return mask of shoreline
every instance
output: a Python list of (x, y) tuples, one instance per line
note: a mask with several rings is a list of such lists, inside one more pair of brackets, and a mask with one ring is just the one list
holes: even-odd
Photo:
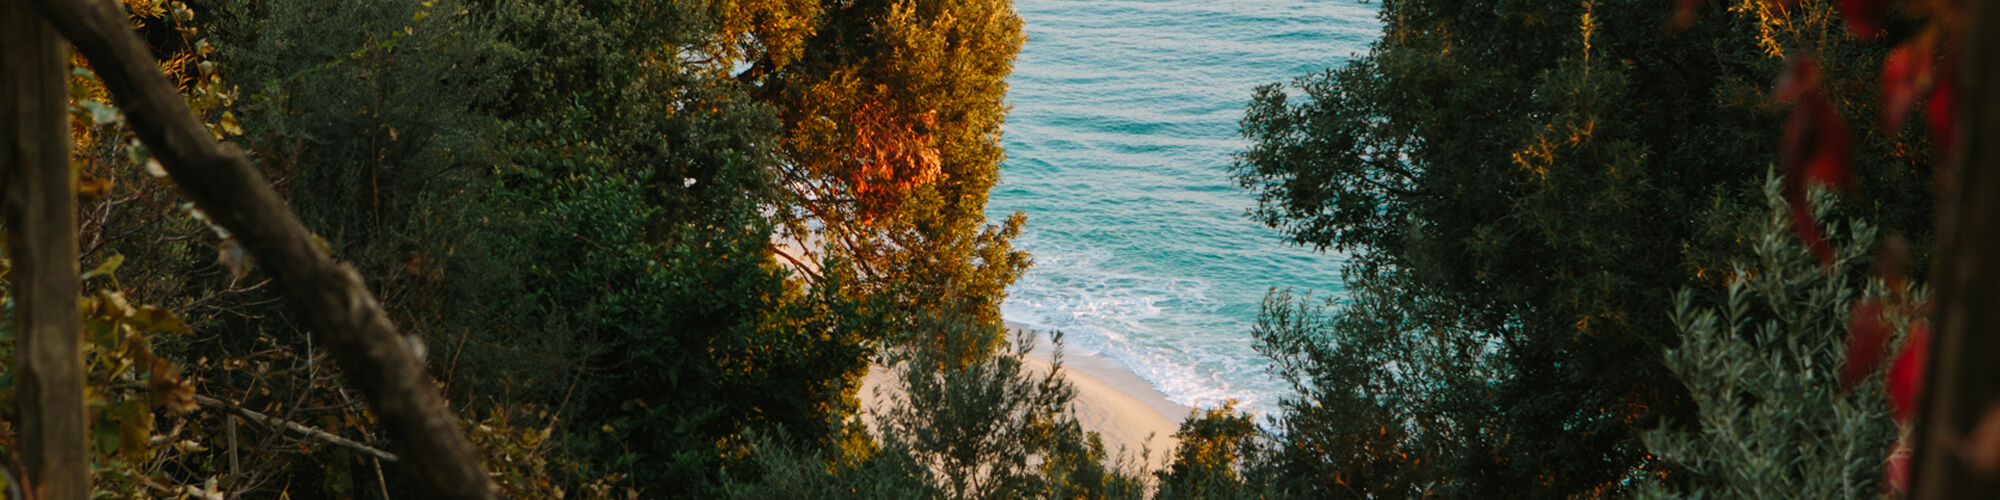
[[(1173, 435), (1193, 409), (1170, 401), (1149, 383), (1115, 360), (1081, 353), (1065, 352), (1062, 356), (1062, 375), (1077, 392), (1070, 409), (1084, 431), (1099, 433), (1111, 463), (1129, 473), (1147, 474), (1165, 467), (1180, 442)], [(867, 409), (884, 407), (894, 395), (896, 387), (892, 374), (877, 364), (865, 376), (857, 396), (863, 407), (861, 418), (872, 430), (873, 418)], [(1034, 346), (1024, 358), (1024, 369), (1031, 373), (1045, 373), (1054, 363), (1047, 335), (1033, 331), (1020, 324), (1007, 322), (1010, 333), (1033, 332)], [(1141, 471), (1128, 470), (1135, 465), (1143, 466)]]
[[(1107, 456), (1115, 466), (1124, 469), (1139, 465), (1141, 477), (1166, 466), (1179, 443), (1173, 435), (1178, 431), (1180, 422), (1195, 410), (1168, 400), (1166, 395), (1118, 361), (1110, 358), (1077, 352), (1066, 352), (1061, 355), (1063, 376), (1077, 392), (1070, 408), (1083, 430), (1096, 433), (1101, 437)], [(883, 408), (895, 395), (897, 388), (892, 374), (878, 365), (871, 365), (856, 394), (862, 408), (859, 417), (873, 431), (873, 409)], [(1055, 354), (1048, 332), (1034, 330), (1022, 324), (1010, 321), (1005, 323), (1011, 341), (1019, 336), (1030, 339), (1034, 344), (1023, 358), (1025, 371), (1044, 374), (1053, 366)], [(779, 264), (816, 275), (817, 266), (809, 251), (818, 243), (773, 235), (772, 251), (781, 255)]]
[[(1166, 468), (1180, 442), (1174, 436), (1180, 424), (1195, 409), (1166, 400), (1166, 395), (1118, 361), (1100, 356), (1066, 351), (1061, 355), (1063, 376), (1078, 392), (1070, 407), (1084, 430), (1099, 433), (1109, 458), (1122, 469), (1134, 463), (1143, 465), (1142, 474)], [(1047, 333), (1030, 330), (1019, 323), (1007, 322), (1010, 332), (1031, 332), (1035, 344), (1024, 358), (1029, 369), (1040, 374), (1051, 366), (1054, 354)]]
[[(1105, 384), (1123, 394), (1133, 397), (1174, 423), (1177, 428), (1179, 422), (1190, 414), (1194, 408), (1169, 401), (1165, 394), (1117, 360), (1102, 356), (1078, 352), (1066, 351), (1062, 355), (1064, 368), (1070, 373), (1083, 375)], [(1012, 332), (1032, 332), (1035, 344), (1027, 357), (1051, 363), (1053, 353), (1048, 332), (1033, 330), (1019, 323), (1007, 322), (1008, 329)]]

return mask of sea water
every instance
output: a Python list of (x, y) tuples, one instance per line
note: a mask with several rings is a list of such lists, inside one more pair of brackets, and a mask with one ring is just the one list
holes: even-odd
[(1027, 229), (1016, 245), (1033, 253), (1036, 264), (1010, 290), (1002, 311), (1007, 320), (1066, 333), (1067, 352), (1099, 355), (1123, 364), (1179, 404), (1209, 408), (1232, 398), (1255, 410), (1270, 411), (1287, 387), (1265, 370), (1269, 363), (1254, 351), (1250, 332), (1266, 290), (1287, 287), (1325, 297), (1341, 294), (1340, 256), (1289, 244), (1281, 234), (1245, 216), (1256, 203), (1251, 193), (1234, 185), (1226, 168), (1247, 144), (1237, 131), (1253, 88), (1323, 71), (1365, 53), (1380, 28), (1375, 5), (1351, 0), (1015, 0), (1029, 37), (1009, 81), (1011, 110), (1003, 139), (1008, 157), (990, 201), (989, 216), (999, 218), (1020, 210), (1028, 215)]

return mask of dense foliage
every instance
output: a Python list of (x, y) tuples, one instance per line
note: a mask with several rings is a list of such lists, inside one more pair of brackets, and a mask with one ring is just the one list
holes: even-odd
[[(1137, 483), (1104, 467), (1104, 452), (1066, 416), (1069, 393), (1057, 375), (1030, 376), (1005, 346), (997, 308), (1003, 290), (1029, 261), (1008, 245), (1023, 221), (986, 225), (984, 194), (998, 179), (1004, 79), (1024, 37), (1008, 2), (466, 0), (314, 2), (133, 0), (133, 20), (216, 135), (244, 147), (333, 255), (356, 265), (443, 385), (510, 496), (586, 496), (709, 497), (762, 484), (784, 456), (825, 464), (910, 463), (893, 482), (942, 496), (994, 498), (1076, 491), (1137, 493)], [(179, 199), (88, 71), (78, 70), (72, 105), (79, 165), (84, 165), (84, 268), (103, 266), (93, 304), (106, 303), (99, 390), (151, 380), (97, 403), (104, 444), (99, 486), (115, 496), (170, 493), (313, 497), (402, 496), (404, 478), (361, 452), (229, 416), (240, 409), (314, 426), (363, 444), (392, 449), (240, 248)], [(904, 367), (912, 400), (876, 430), (861, 425), (854, 392), (872, 360)], [(189, 391), (218, 402), (190, 413)], [(144, 335), (160, 327), (187, 335)]]
[(1834, 381), (1851, 346), (1845, 342), (1848, 323), (1868, 310), (1849, 307), (1860, 297), (1889, 295), (1882, 282), (1845, 272), (1869, 261), (1876, 229), (1864, 223), (1853, 223), (1835, 238), (1837, 259), (1830, 274), (1793, 235), (1776, 181), (1764, 189), (1772, 208), (1766, 216), (1745, 223), (1756, 228), (1752, 254), (1737, 263), (1726, 290), (1712, 305), (1697, 304), (1691, 290), (1681, 292), (1671, 317), (1683, 338), (1681, 346), (1665, 353), (1665, 364), (1684, 381), (1699, 409), (1689, 422), (1670, 422), (1643, 435), (1649, 450), (1664, 461), (1675, 464), (1691, 476), (1683, 492), (1668, 492), (1662, 483), (1646, 483), (1639, 497), (1838, 498), (1876, 498), (1883, 492), (1881, 466), (1897, 434), (1879, 376), (1848, 391)]
[[(1788, 52), (1818, 53), (1828, 91), (1843, 116), (1871, 117), (1883, 47), (1845, 34), (1831, 2), (1732, 2), (1677, 31), (1667, 23), (1672, 5), (1648, 1), (1526, 2), (1441, 2), (1406, 0), (1382, 4), (1383, 37), (1364, 58), (1298, 81), (1296, 89), (1260, 88), (1242, 126), (1253, 145), (1240, 156), (1233, 173), (1263, 201), (1253, 215), (1305, 244), (1347, 253), (1351, 299), (1326, 321), (1335, 360), (1316, 360), (1311, 378), (1344, 403), (1297, 409), (1286, 428), (1342, 452), (1297, 458), (1332, 484), (1381, 492), (1437, 491), (1454, 495), (1548, 497), (1611, 494), (1642, 478), (1679, 476), (1645, 449), (1637, 431), (1653, 422), (1688, 422), (1699, 406), (1661, 355), (1682, 341), (1669, 317), (1675, 290), (1692, 285), (1698, 295), (1718, 293), (1731, 274), (1728, 261), (1753, 243), (1735, 214), (1763, 207), (1752, 186), (1777, 159), (1784, 107), (1769, 84)], [(1858, 187), (1849, 211), (1922, 245), (1929, 240), (1929, 152), (1919, 132), (1865, 128), (1852, 148)], [(1281, 366), (1307, 354), (1277, 342)], [(1300, 320), (1279, 315), (1274, 326)]]
[[(1854, 225), (1833, 268), (1816, 268), (1768, 200), (1784, 108), (1768, 82), (1788, 52), (1816, 52), (1836, 114), (1871, 118), (1883, 45), (1850, 38), (1827, 2), (1738, 2), (1671, 26), (1672, 4), (1653, 0), (1562, 2), (1395, 0), (1381, 4), (1384, 36), (1367, 56), (1296, 84), (1258, 89), (1242, 127), (1251, 142), (1232, 172), (1263, 201), (1253, 215), (1303, 243), (1347, 254), (1347, 293), (1337, 302), (1273, 293), (1251, 335), (1294, 391), (1267, 423), (1227, 405), (1188, 415), (1165, 470), (1140, 472), (1114, 459), (1069, 410), (1077, 393), (1056, 370), (1024, 359), (1027, 338), (1008, 339), (997, 306), (1031, 259), (1011, 246), (1025, 220), (987, 221), (986, 192), (998, 182), (1007, 75), (1026, 37), (1008, 0), (945, 0), (124, 0), (134, 24), (215, 136), (243, 147), (335, 257), (354, 263), (443, 387), (505, 494), (518, 498), (1246, 498), (1557, 497), (1647, 494), (1867, 496), (1892, 433), (1873, 378), (1847, 393), (1831, 386), (1847, 302), (1886, 293), (1857, 261), (1876, 234)], [(260, 498), (395, 498), (412, 488), (373, 448), (395, 449), (235, 241), (188, 204), (130, 133), (94, 75), (79, 60), (70, 92), (80, 203), (95, 484), (109, 497), (236, 495)], [(1818, 215), (1903, 234), (1920, 248), (1929, 238), (1925, 130), (1865, 129), (1853, 149), (1858, 187)], [(856, 392), (869, 369), (894, 372), (892, 404), (861, 409)], [(15, 439), (11, 370), (0, 374), (0, 450)], [(261, 423), (278, 417), (359, 443), (346, 445)]]

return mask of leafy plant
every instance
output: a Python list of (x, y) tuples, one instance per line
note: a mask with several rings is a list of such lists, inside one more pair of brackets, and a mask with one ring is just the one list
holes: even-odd
[[(1811, 243), (1795, 237), (1782, 182), (1772, 178), (1763, 189), (1769, 201), (1768, 216), (1755, 222), (1753, 253), (1740, 261), (1715, 305), (1704, 305), (1692, 288), (1681, 291), (1671, 317), (1682, 333), (1682, 345), (1666, 351), (1664, 362), (1686, 384), (1698, 408), (1692, 420), (1662, 422), (1663, 426), (1644, 435), (1649, 450), (1691, 477), (1678, 493), (1665, 482), (1647, 482), (1641, 497), (1878, 498), (1883, 463), (1898, 429), (1889, 418), (1881, 379), (1873, 377), (1845, 392), (1836, 381), (1843, 365), (1846, 326), (1863, 318), (1850, 316), (1851, 304), (1862, 298), (1888, 295), (1882, 283), (1855, 271), (1868, 261), (1878, 230), (1864, 223), (1849, 223), (1845, 236), (1827, 247), (1834, 257), (1825, 269)], [(1832, 203), (1822, 190), (1818, 205)]]
[(1155, 499), (1211, 499), (1244, 498), (1257, 487), (1246, 483), (1239, 469), (1258, 459), (1259, 441), (1263, 436), (1250, 415), (1236, 410), (1235, 401), (1231, 400), (1216, 408), (1201, 410), (1185, 419), (1175, 435), (1180, 444), (1168, 469), (1154, 473), (1160, 483)]
[[(1444, 374), (1432, 383), (1411, 382), (1366, 404), (1382, 409), (1378, 434), (1414, 433), (1403, 445), (1375, 455), (1414, 479), (1382, 482), (1398, 489), (1452, 486), (1455, 496), (1613, 496), (1628, 485), (1672, 473), (1671, 466), (1649, 457), (1633, 422), (1690, 419), (1698, 407), (1658, 353), (1678, 343), (1680, 332), (1666, 317), (1679, 287), (1719, 290), (1729, 273), (1728, 261), (1752, 242), (1726, 214), (1763, 203), (1748, 187), (1760, 181), (1755, 165), (1794, 165), (1782, 153), (1786, 110), (1768, 84), (1792, 52), (1818, 54), (1826, 117), (1877, 116), (1871, 93), (1886, 50), (1848, 37), (1832, 2), (1802, 1), (1787, 7), (1754, 0), (1698, 11), (1684, 30), (1663, 30), (1670, 6), (1658, 1), (1516, 2), (1440, 2), (1413, 0), (1382, 5), (1383, 36), (1364, 58), (1297, 81), (1292, 92), (1274, 85), (1257, 90), (1241, 128), (1251, 143), (1232, 168), (1236, 180), (1261, 198), (1253, 216), (1305, 244), (1347, 253), (1348, 286), (1362, 296), (1335, 314), (1359, 319), (1325, 341), (1353, 345), (1411, 346), (1417, 341), (1374, 340), (1406, 334), (1433, 337), (1412, 369)], [(1884, 130), (1849, 142), (1858, 202), (1845, 209), (1921, 244), (1930, 238), (1930, 151), (1920, 131)]]
[[(185, 377), (181, 366), (154, 353), (154, 334), (192, 335), (189, 327), (168, 310), (152, 305), (132, 305), (113, 278), (123, 259), (115, 255), (82, 277), (110, 283), (78, 301), (85, 329), (80, 339), (85, 357), (86, 413), (90, 419), (90, 463), (95, 476), (93, 487), (101, 495), (146, 499), (156, 495), (192, 495), (200, 497), (219, 492), (216, 476), (193, 475), (173, 465), (200, 456), (213, 441), (194, 429), (189, 415), (198, 409), (194, 381)], [(0, 422), (0, 453), (9, 458), (7, 469), (20, 472), (15, 447), (17, 435), (9, 422), (18, 419), (13, 370), (0, 371), (0, 412), (8, 417)], [(0, 306), (4, 306), (4, 316), (0, 316), (0, 370), (14, 365), (14, 299), (0, 291)]]

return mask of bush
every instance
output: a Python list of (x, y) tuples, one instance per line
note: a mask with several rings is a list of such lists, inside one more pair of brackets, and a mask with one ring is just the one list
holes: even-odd
[(1175, 436), (1181, 441), (1169, 469), (1153, 473), (1160, 480), (1156, 500), (1241, 498), (1250, 490), (1238, 470), (1243, 464), (1257, 458), (1259, 430), (1249, 414), (1236, 411), (1233, 400), (1217, 408), (1198, 411), (1185, 419)]
[(1685, 383), (1698, 407), (1693, 421), (1671, 423), (1642, 435), (1648, 448), (1660, 460), (1677, 465), (1686, 477), (1686, 487), (1677, 492), (1664, 482), (1647, 484), (1639, 497), (1806, 498), (1877, 498), (1883, 462), (1898, 430), (1889, 416), (1881, 379), (1873, 376), (1849, 391), (1840, 392), (1836, 378), (1844, 353), (1848, 312), (1858, 299), (1887, 295), (1880, 281), (1855, 278), (1869, 255), (1877, 231), (1866, 223), (1851, 223), (1834, 265), (1825, 269), (1794, 237), (1774, 179), (1764, 189), (1770, 204), (1769, 214), (1755, 225), (1753, 255), (1738, 264), (1719, 303), (1705, 306), (1690, 289), (1680, 293), (1671, 318), (1682, 334), (1682, 346), (1666, 351), (1665, 362)]
[[(1142, 480), (1107, 465), (1105, 449), (1095, 433), (1085, 432), (1068, 408), (1076, 393), (1060, 373), (1060, 338), (1058, 334), (1056, 361), (1047, 373), (1032, 373), (1024, 370), (1025, 349), (968, 356), (964, 349), (982, 349), (994, 334), (967, 322), (925, 317), (917, 325), (945, 342), (896, 349), (889, 356), (889, 368), (899, 375), (900, 392), (877, 417), (878, 445), (846, 450), (846, 455), (808, 454), (769, 445), (759, 447), (754, 463), (763, 471), (759, 479), (731, 487), (734, 498), (831, 498), (1012, 499), (1016, 498), (1139, 499), (1145, 495)], [(1029, 346), (1027, 337), (1016, 337), (1015, 346)]]

